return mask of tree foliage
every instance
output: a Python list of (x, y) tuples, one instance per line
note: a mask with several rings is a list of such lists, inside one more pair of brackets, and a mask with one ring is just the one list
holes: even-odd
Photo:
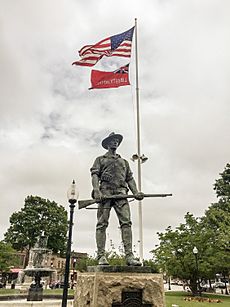
[(67, 213), (63, 206), (59, 205), (53, 201), (52, 202), (47, 199), (42, 198), (37, 196), (28, 196), (25, 200), (24, 207), (19, 211), (12, 214), (10, 218), (10, 226), (5, 235), (5, 241), (12, 244), (13, 248), (17, 250), (29, 249), (35, 245), (38, 236), (40, 236), (43, 231), (48, 238), (47, 247), (56, 253), (60, 252), (62, 255), (66, 249), (66, 235), (68, 227)]
[[(199, 275), (203, 275), (207, 268), (203, 261), (207, 248), (207, 244), (206, 237), (203, 232), (203, 236), (200, 235), (202, 230), (199, 220), (189, 213), (185, 214), (185, 223), (181, 224), (174, 230), (169, 226), (164, 233), (158, 233), (160, 244), (155, 250), (153, 250), (154, 259), (163, 273), (164, 272), (169, 276), (183, 280), (187, 284), (189, 284), (193, 293), (197, 293), (197, 280), (198, 274), (197, 269), (199, 269)], [(197, 268), (196, 255), (192, 252), (195, 246), (199, 252), (199, 268)]]
[[(119, 254), (115, 251), (109, 251), (105, 253), (105, 255), (108, 260), (110, 265), (115, 266), (122, 266), (126, 265), (126, 260), (124, 255), (121, 255)], [(87, 256), (89, 257), (83, 258), (77, 262), (76, 267), (76, 269), (83, 272), (83, 271), (87, 271), (87, 267), (90, 266), (94, 266), (98, 265), (98, 261), (96, 257), (91, 256)], [(155, 271), (155, 267), (153, 262), (150, 260), (151, 261), (146, 261), (145, 265), (148, 265), (154, 268), (153, 271)]]
[[(160, 270), (170, 276), (178, 278), (189, 284), (193, 293), (197, 293), (197, 278), (207, 280), (214, 279), (217, 273), (222, 273), (223, 276), (228, 276), (230, 272), (230, 185), (230, 164), (227, 164), (224, 172), (220, 174), (221, 177), (214, 183), (214, 190), (216, 191), (218, 202), (211, 205), (206, 211), (204, 216), (200, 218), (196, 218), (188, 212), (185, 216), (185, 223), (181, 224), (174, 230), (169, 226), (164, 233), (158, 233), (160, 243), (158, 247), (153, 250), (153, 258)], [(195, 246), (198, 250), (198, 254), (194, 256), (193, 249)]]
[(226, 276), (230, 274), (230, 215), (230, 164), (227, 164), (224, 170), (220, 175), (221, 177), (215, 182), (214, 187), (219, 202), (214, 203), (207, 209), (203, 218), (203, 223), (206, 229), (208, 229), (211, 234), (213, 245), (212, 254), (214, 255), (211, 260), (212, 260), (212, 265), (215, 273), (222, 273), (222, 275)]
[(227, 163), (227, 164), (224, 170), (220, 175), (221, 177), (217, 180), (216, 181), (214, 185), (214, 189), (218, 198), (223, 201), (229, 201), (230, 199), (230, 163)]
[(2, 241), (0, 241), (0, 270), (1, 272), (5, 272), (9, 271), (10, 267), (13, 266), (17, 266), (18, 264), (18, 259), (15, 254), (16, 252), (12, 247), (11, 245), (6, 243)]

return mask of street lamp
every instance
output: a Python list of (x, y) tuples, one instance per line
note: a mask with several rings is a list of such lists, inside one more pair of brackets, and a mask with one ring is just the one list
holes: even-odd
[(141, 162), (141, 163), (145, 163), (148, 159), (148, 157), (146, 157), (143, 153), (140, 157), (138, 154), (133, 154), (131, 158), (132, 161), (134, 162), (134, 161), (139, 159)]
[(74, 286), (75, 281), (76, 283), (76, 266), (77, 260), (74, 256), (73, 261), (73, 273), (72, 280), (72, 284), (71, 288), (75, 287)]
[(171, 279), (169, 274), (168, 279), (168, 290), (171, 290)]
[(70, 264), (71, 250), (72, 236), (73, 218), (74, 210), (79, 194), (77, 190), (76, 192), (76, 187), (74, 179), (67, 193), (68, 200), (70, 204), (69, 206), (70, 208), (70, 217), (68, 233), (68, 237), (66, 255), (65, 270), (64, 283), (62, 301), (62, 307), (67, 307), (68, 288), (69, 280), (69, 272)]
[(199, 282), (198, 271), (198, 250), (196, 246), (194, 246), (193, 251), (194, 256), (195, 254), (196, 268), (196, 283), (197, 291), (200, 293), (198, 294), (202, 294), (200, 292)]

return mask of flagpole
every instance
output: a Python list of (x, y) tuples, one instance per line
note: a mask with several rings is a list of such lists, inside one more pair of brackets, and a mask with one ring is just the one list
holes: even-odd
[[(138, 58), (137, 37), (137, 18), (135, 18), (135, 54), (136, 74), (136, 107), (137, 135), (137, 152), (138, 160), (137, 158), (138, 166), (138, 179), (137, 183), (139, 193), (142, 189), (141, 176), (141, 151), (140, 130), (140, 113), (139, 94), (139, 90), (138, 69)], [(138, 209), (139, 229), (139, 253), (140, 261), (143, 262), (143, 235), (142, 214), (142, 201), (138, 201)]]

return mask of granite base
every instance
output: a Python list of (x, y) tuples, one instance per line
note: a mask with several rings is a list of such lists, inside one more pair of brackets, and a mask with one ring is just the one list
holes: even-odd
[[(140, 303), (132, 306), (142, 306), (165, 307), (164, 291), (163, 284), (163, 279), (161, 274), (157, 274), (142, 272), (140, 270), (150, 270), (145, 267), (129, 267), (98, 266), (94, 267), (89, 267), (89, 272), (83, 273), (79, 273), (77, 281), (74, 303), (74, 307), (100, 307), (123, 306), (122, 300), (126, 293), (139, 293), (141, 296)], [(115, 268), (118, 268), (119, 272), (115, 272)]]

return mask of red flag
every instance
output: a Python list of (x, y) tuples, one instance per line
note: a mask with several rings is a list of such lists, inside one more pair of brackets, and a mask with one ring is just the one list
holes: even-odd
[(79, 55), (81, 59), (72, 63), (72, 65), (89, 66), (93, 66), (104, 56), (112, 56), (127, 57), (131, 57), (132, 38), (133, 36), (134, 26), (132, 28), (124, 32), (107, 38), (102, 40), (94, 45), (89, 45), (85, 46), (79, 51)]
[(112, 72), (107, 72), (95, 70), (92, 70), (91, 75), (91, 85), (92, 85), (90, 89), (112, 88), (116, 88), (121, 86), (130, 85), (128, 72), (129, 66), (129, 64), (126, 65)]

